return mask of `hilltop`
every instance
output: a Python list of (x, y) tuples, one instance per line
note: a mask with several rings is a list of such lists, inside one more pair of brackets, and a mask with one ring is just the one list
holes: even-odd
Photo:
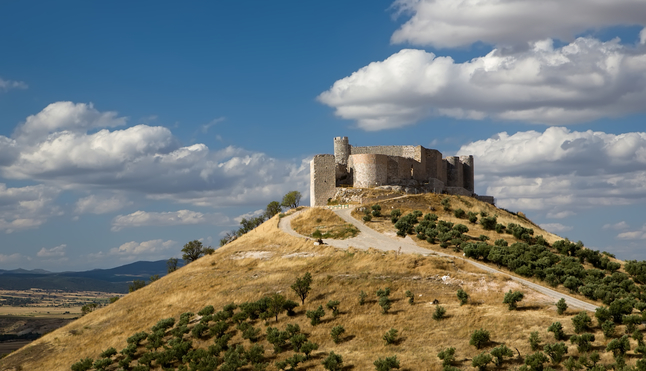
[[(241, 319), (261, 332), (257, 343), (264, 347), (263, 356), (270, 370), (276, 370), (275, 364), (295, 355), (295, 346), (286, 340), (283, 352), (275, 353), (267, 337), (268, 326), (284, 332), (289, 324), (298, 325), (301, 332), (320, 347), (297, 367), (301, 370), (322, 369), (321, 362), (332, 352), (342, 356), (346, 369), (365, 370), (374, 369), (373, 362), (379, 358), (397, 356), (402, 368), (409, 370), (441, 370), (443, 366), (437, 354), (448, 347), (455, 347), (454, 367), (471, 368), (472, 358), (503, 344), (513, 350), (513, 356), (506, 358), (501, 368), (519, 368), (533, 351), (528, 340), (532, 332), (538, 332), (543, 343), (555, 344), (554, 335), (546, 330), (554, 322), (559, 321), (568, 337), (575, 333), (572, 318), (579, 311), (570, 308), (562, 315), (557, 314), (552, 298), (534, 291), (510, 279), (506, 274), (524, 276), (546, 285), (542, 280), (533, 275), (519, 274), (517, 269), (501, 274), (487, 272), (463, 260), (467, 254), (485, 264), (497, 266), (478, 255), (488, 245), (490, 250), (497, 246), (479, 241), (480, 235), (498, 233), (473, 224), (460, 237), (465, 245), (445, 248), (427, 241), (419, 233), (405, 238), (416, 243), (422, 251), (441, 251), (450, 255), (403, 254), (371, 248), (360, 250), (356, 248), (341, 249), (326, 245), (315, 246), (311, 240), (290, 235), (278, 228), (282, 215), (278, 215), (238, 239), (135, 292), (46, 335), (0, 361), (0, 370), (69, 370), (71, 365), (83, 358), (99, 359), (101, 353), (111, 347), (118, 351), (127, 348), (129, 338), (141, 331), (151, 332), (152, 326), (164, 326), (160, 320), (173, 317), (176, 327), (182, 313), (197, 313), (212, 304), (219, 318), (208, 318), (208, 310), (190, 318), (186, 334), (178, 336), (193, 347), (206, 349), (214, 344), (213, 338), (196, 338), (192, 331), (201, 321), (214, 329), (219, 319), (228, 324), (229, 352), (220, 347), (219, 357), (234, 357), (236, 346), (242, 346), (246, 352), (254, 345), (239, 332), (233, 316), (245, 311), (238, 306), (244, 303), (261, 303), (262, 299), (277, 293), (301, 305), (300, 300), (290, 288), (298, 278), (309, 272), (312, 276), (311, 290), (303, 305), (296, 307), (292, 316), (282, 312), (277, 317)], [(497, 215), (497, 221), (533, 229), (532, 235), (497, 234), (514, 243), (528, 238), (535, 244), (537, 236), (542, 236), (551, 247), (542, 247), (554, 255), (559, 237), (545, 232), (525, 218), (470, 198), (450, 197), (451, 211), (439, 210), (444, 198), (428, 195), (401, 197), (362, 204), (369, 212), (376, 203), (386, 215), (397, 205), (404, 219), (409, 210), (436, 214), (448, 224), (457, 207), (481, 211), (490, 217)], [(614, 362), (612, 354), (604, 351), (611, 339), (605, 339), (600, 326), (592, 326), (586, 331), (596, 335), (591, 347), (601, 353), (601, 363), (608, 365)], [(388, 235), (393, 233), (394, 225), (389, 217), (374, 217), (367, 225)], [(481, 350), (469, 345), (470, 334), (479, 329), (489, 330), (490, 339)], [(524, 292), (524, 298), (518, 305), (518, 310), (509, 310), (503, 299), (509, 290)], [(391, 309), (384, 315), (376, 293), (390, 287)], [(325, 311), (321, 324), (312, 325), (305, 312), (316, 310), (320, 305)], [(575, 360), (585, 361), (576, 345), (566, 342), (568, 353)], [(336, 326), (343, 326), (345, 331), (336, 344), (329, 333)], [(388, 346), (382, 338), (391, 328), (397, 330), (396, 340)], [(330, 300), (339, 302), (339, 315), (334, 317), (326, 305)], [(152, 339), (142, 341), (135, 358), (144, 356)], [(461, 305), (456, 295), (460, 288), (470, 296), (466, 305)], [(168, 330), (161, 339), (171, 348), (174, 336)], [(444, 318), (433, 319), (440, 306), (446, 310)], [(584, 259), (584, 270), (596, 269)], [(360, 292), (366, 293), (365, 304), (360, 304)], [(162, 370), (156, 360), (151, 369)], [(522, 248), (521, 244), (509, 244), (509, 248)], [(425, 217), (420, 216), (416, 225), (421, 225)], [(176, 362), (168, 364), (175, 369), (180, 365)], [(627, 340), (636, 349), (636, 340)], [(250, 364), (239, 370), (252, 370)], [(619, 323), (617, 333), (625, 328)], [(113, 359), (118, 360), (124, 357), (116, 354)], [(560, 284), (557, 289), (569, 292)], [(116, 362), (109, 370), (117, 370)]]

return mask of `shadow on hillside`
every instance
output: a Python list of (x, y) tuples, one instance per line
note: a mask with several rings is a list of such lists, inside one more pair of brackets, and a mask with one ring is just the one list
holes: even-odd
[(543, 308), (545, 306), (537, 305), (528, 305), (526, 306), (519, 307), (515, 310), (520, 311), (525, 311), (538, 310)]

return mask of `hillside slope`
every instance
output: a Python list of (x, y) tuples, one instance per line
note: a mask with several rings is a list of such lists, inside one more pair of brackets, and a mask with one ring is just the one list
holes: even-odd
[[(491, 341), (485, 350), (504, 343), (524, 357), (532, 352), (527, 340), (531, 331), (538, 331), (544, 341), (553, 342), (553, 336), (545, 330), (554, 320), (562, 323), (566, 334), (572, 334), (571, 311), (558, 317), (551, 299), (527, 289), (505, 277), (483, 272), (463, 262), (443, 257), (354, 249), (342, 250), (327, 246), (314, 246), (311, 241), (291, 236), (279, 230), (277, 216), (232, 243), (121, 299), (47, 335), (0, 361), (0, 370), (69, 370), (72, 364), (85, 357), (98, 358), (100, 353), (110, 347), (120, 350), (126, 347), (128, 338), (139, 331), (149, 331), (160, 319), (172, 317), (177, 320), (184, 311), (196, 313), (209, 304), (217, 311), (227, 304), (255, 301), (277, 292), (300, 303), (290, 286), (308, 271), (313, 275), (312, 290), (304, 305), (295, 309), (295, 316), (279, 315), (278, 320), (249, 320), (250, 324), (262, 330), (259, 344), (264, 346), (268, 370), (275, 370), (274, 364), (294, 354), (293, 349), (275, 355), (265, 335), (268, 325), (284, 330), (287, 324), (296, 324), (320, 347), (298, 369), (322, 369), (321, 362), (332, 351), (343, 356), (344, 363), (357, 371), (373, 369), (376, 358), (396, 355), (405, 370), (439, 370), (443, 368), (436, 354), (447, 347), (456, 347), (456, 367), (470, 368), (472, 358), (483, 351), (469, 345), (469, 335), (481, 327), (491, 332)], [(321, 324), (313, 327), (304, 312), (326, 305), (329, 300), (340, 300), (340, 315), (334, 318), (328, 309)], [(521, 290), (526, 294), (517, 311), (509, 311), (503, 301), (504, 292)], [(392, 308), (384, 315), (374, 292), (391, 287)], [(249, 348), (252, 344), (231, 326), (231, 343)], [(330, 336), (331, 328), (342, 324), (346, 331), (340, 343), (334, 343)], [(191, 338), (190, 332), (183, 337), (197, 348), (207, 348), (214, 341)], [(391, 327), (399, 331), (395, 344), (385, 345), (382, 337)], [(435, 300), (446, 309), (447, 317), (437, 322), (431, 319), (437, 307)], [(470, 295), (469, 304), (461, 306), (455, 296), (460, 287)], [(519, 367), (523, 358), (516, 355), (503, 363), (503, 368)], [(595, 327), (596, 339), (593, 345), (601, 350), (608, 341)], [(409, 290), (414, 294), (414, 305), (409, 304), (404, 294)], [(361, 290), (368, 294), (365, 305), (358, 304)], [(579, 356), (576, 346), (569, 344), (569, 355)], [(613, 358), (607, 353), (602, 355), (602, 362), (609, 364)], [(152, 369), (162, 370), (154, 362)], [(137, 355), (147, 352), (142, 347)], [(117, 370), (115, 363), (109, 370)], [(251, 365), (240, 369), (251, 370)]]

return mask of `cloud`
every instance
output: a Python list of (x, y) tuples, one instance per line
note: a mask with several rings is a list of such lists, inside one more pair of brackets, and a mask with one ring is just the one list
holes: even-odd
[(617, 39), (603, 42), (593, 38), (579, 38), (560, 48), (554, 48), (551, 40), (534, 42), (525, 50), (510, 54), (496, 48), (486, 55), (458, 64), (450, 57), (440, 57), (422, 50), (404, 49), (382, 61), (373, 63), (334, 83), (332, 87), (318, 96), (319, 101), (335, 109), (335, 114), (343, 119), (356, 120), (359, 127), (369, 131), (397, 128), (431, 117), (444, 116), (461, 119), (480, 120), (487, 118), (509, 121), (519, 121), (552, 125), (580, 123), (606, 117), (617, 117), (646, 110), (643, 103), (646, 99), (646, 49), (622, 46)]
[(23, 259), (23, 257), (21, 254), (15, 253), (14, 254), (8, 255), (4, 254), (0, 254), (0, 263), (11, 263), (19, 261)]
[(478, 178), (476, 184), (477, 192), (495, 196), (498, 205), (510, 209), (546, 211), (549, 217), (558, 217), (600, 205), (625, 205), (646, 201), (646, 133), (635, 132), (618, 135), (591, 131), (579, 132), (560, 127), (549, 127), (544, 132), (530, 131), (520, 132), (510, 135), (504, 132), (487, 139), (466, 144), (459, 149), (458, 155), (472, 154), (475, 158), (475, 167)]
[(45, 138), (49, 134), (63, 130), (67, 132), (83, 132), (90, 129), (120, 126), (126, 124), (126, 118), (118, 118), (116, 112), (105, 112), (101, 113), (94, 108), (92, 103), (86, 104), (82, 103), (64, 102), (57, 102), (49, 105), (39, 113), (28, 117), (25, 122), (17, 127), (14, 133), (13, 137), (20, 141), (31, 142)]
[(569, 211), (551, 212), (547, 214), (547, 218), (557, 219), (561, 219), (566, 218), (573, 215), (575, 215), (577, 214), (573, 212), (568, 210)]
[(190, 225), (225, 225), (229, 222), (229, 218), (222, 214), (218, 213), (208, 214), (187, 210), (181, 210), (174, 212), (155, 212), (137, 211), (131, 214), (125, 215), (119, 215), (114, 218), (112, 222), (112, 231), (118, 231), (124, 228), (132, 227), (153, 226), (167, 226)]
[(3, 80), (5, 79), (0, 78), (0, 91), (7, 91), (13, 89), (27, 89), (28, 85), (25, 83), (21, 81)]
[[(121, 129), (105, 129), (125, 124), (126, 119), (113, 112), (99, 112), (90, 104), (76, 104), (69, 102), (57, 102), (48, 106), (42, 111), (30, 117), (16, 129), (12, 138), (0, 136), (0, 173), (4, 178), (32, 180), (66, 190), (98, 191), (107, 190), (121, 194), (138, 193), (155, 200), (168, 200), (202, 206), (217, 207), (235, 205), (247, 205), (277, 198), (294, 189), (305, 191), (309, 184), (309, 165), (306, 159), (298, 162), (275, 159), (264, 154), (231, 146), (215, 151), (200, 143), (183, 147), (167, 127), (139, 125)], [(117, 207), (118, 200), (105, 201), (109, 204), (94, 210), (89, 204), (84, 208), (83, 202), (96, 203), (101, 200), (83, 199), (78, 205), (79, 211), (96, 212)]]
[(411, 18), (395, 31), (391, 38), (392, 43), (409, 43), (417, 45), (427, 45), (439, 48), (452, 48), (468, 46), (480, 41), (485, 43), (497, 45), (501, 44), (512, 45), (554, 37), (564, 41), (570, 41), (577, 35), (587, 31), (605, 27), (627, 25), (646, 25), (644, 1), (636, 0), (592, 1), (586, 0), (544, 0), (540, 1), (530, 0), (503, 1), (497, 0), (398, 0), (392, 5), (398, 14), (411, 14)]
[(643, 227), (642, 230), (636, 231), (630, 231), (619, 233), (617, 236), (618, 239), (625, 240), (637, 240), (646, 239), (646, 231)]
[(554, 233), (558, 233), (565, 232), (569, 231), (573, 229), (573, 227), (564, 225), (559, 223), (548, 223), (544, 224), (540, 224), (540, 227), (545, 230)]
[(225, 117), (220, 117), (210, 121), (209, 123), (201, 126), (201, 129), (202, 133), (207, 133), (210, 127), (214, 126), (219, 123), (224, 121), (225, 119)]
[(618, 230), (623, 230), (629, 228), (629, 225), (624, 221), (622, 221), (615, 224), (605, 224), (602, 228), (605, 230), (609, 229)]
[(164, 253), (171, 249), (178, 248), (179, 244), (175, 241), (170, 240), (164, 241), (159, 239), (140, 242), (133, 241), (125, 243), (118, 247), (110, 249), (110, 255), (146, 255)]
[(6, 184), (0, 183), (0, 231), (4, 231), (8, 233), (37, 227), (44, 223), (49, 217), (61, 214), (60, 209), (53, 203), (61, 191), (54, 187), (44, 185), (40, 185), (20, 187), (7, 187)]
[(260, 209), (258, 210), (240, 215), (232, 219), (238, 223), (244, 218), (245, 219), (255, 218), (256, 217), (264, 214), (265, 212), (265, 210), (264, 209)]
[(61, 244), (61, 245), (48, 249), (47, 250), (44, 246), (37, 254), (37, 256), (43, 258), (60, 257), (64, 257), (65, 255), (65, 249), (67, 245), (65, 244)]
[(123, 196), (115, 196), (109, 197), (92, 195), (79, 199), (76, 204), (75, 212), (79, 214), (89, 213), (96, 214), (103, 214), (113, 212), (133, 204), (133, 203)]
[(644, 45), (645, 43), (646, 45), (646, 28), (643, 28), (640, 32), (639, 36), (640, 38), (640, 44)]

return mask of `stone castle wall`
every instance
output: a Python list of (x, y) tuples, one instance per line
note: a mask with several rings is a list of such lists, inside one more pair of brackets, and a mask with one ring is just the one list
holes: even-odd
[(336, 186), (335, 155), (317, 155), (310, 161), (310, 202), (312, 206), (316, 206), (327, 205), (328, 199), (333, 198), (336, 191)]
[[(329, 198), (333, 198), (338, 186), (352, 186), (356, 188), (365, 188), (395, 186), (414, 193), (425, 192), (445, 193), (469, 196), (474, 196), (474, 156), (454, 156), (443, 158), (439, 151), (418, 146), (383, 146), (355, 147), (350, 145), (347, 137), (334, 137), (334, 155), (317, 155), (311, 162), (311, 186), (310, 190), (311, 202), (313, 206), (326, 205)], [(486, 196), (479, 196), (484, 200), (493, 202), (493, 198)]]

